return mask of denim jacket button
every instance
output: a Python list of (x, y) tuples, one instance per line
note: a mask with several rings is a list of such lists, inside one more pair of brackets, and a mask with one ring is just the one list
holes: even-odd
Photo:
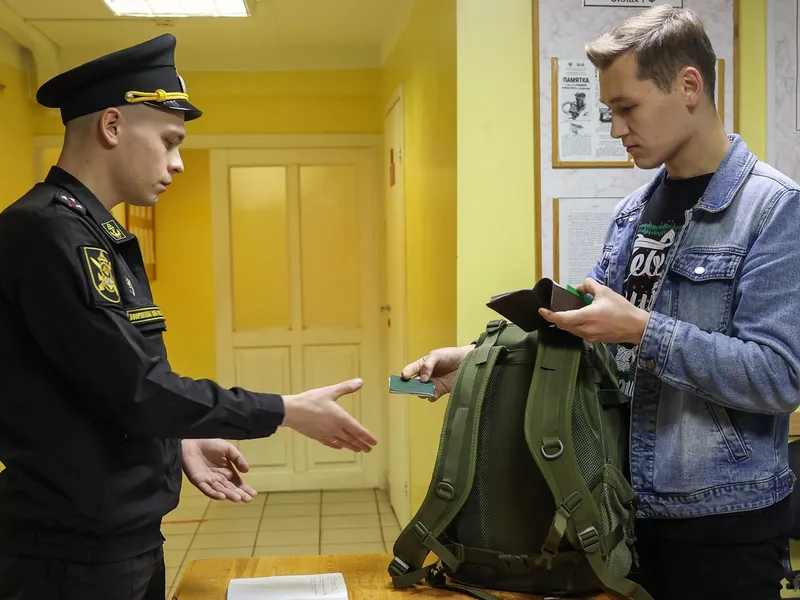
[(651, 371), (654, 371), (656, 367), (655, 361), (651, 359), (648, 359), (645, 364), (647, 369)]
[(694, 269), (694, 273), (698, 275), (702, 275), (706, 271), (705, 267), (699, 266)]

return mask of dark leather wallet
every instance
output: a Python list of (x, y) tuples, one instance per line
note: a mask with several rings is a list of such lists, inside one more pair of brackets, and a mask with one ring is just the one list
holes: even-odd
[(525, 331), (534, 332), (547, 322), (538, 312), (540, 308), (546, 308), (556, 312), (580, 309), (587, 306), (587, 302), (577, 295), (547, 278), (543, 278), (531, 289), (522, 289), (492, 297), (487, 306)]

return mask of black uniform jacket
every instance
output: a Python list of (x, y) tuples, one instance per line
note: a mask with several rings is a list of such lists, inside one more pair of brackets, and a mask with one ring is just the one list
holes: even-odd
[(282, 422), (285, 413), (281, 396), (220, 387), (212, 381), (183, 378), (171, 370), (162, 337), (167, 321), (153, 301), (137, 238), (125, 230), (82, 183), (55, 166), (47, 178), (0, 214), (0, 459), (7, 467), (0, 474), (0, 552), (87, 561), (118, 561), (159, 546), (161, 518), (177, 505), (181, 482), (180, 438), (252, 439), (271, 435)]

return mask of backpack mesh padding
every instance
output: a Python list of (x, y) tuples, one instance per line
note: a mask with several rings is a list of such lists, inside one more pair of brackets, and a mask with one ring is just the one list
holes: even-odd
[(483, 403), (478, 434), (475, 473), (472, 488), (460, 513), (454, 518), (448, 531), (449, 538), (466, 546), (493, 550), (515, 555), (538, 554), (549, 529), (555, 509), (553, 497), (530, 452), (524, 435), (524, 423), (529, 384), (533, 371), (533, 364), (503, 364), (498, 362), (490, 378)]
[(590, 490), (593, 490), (601, 483), (604, 463), (604, 455), (603, 448), (600, 438), (592, 429), (585, 413), (580, 392), (580, 388), (576, 386), (573, 400), (572, 417), (573, 442), (580, 470)]

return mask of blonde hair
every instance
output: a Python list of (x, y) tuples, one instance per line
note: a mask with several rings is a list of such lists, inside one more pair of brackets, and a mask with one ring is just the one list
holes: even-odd
[(603, 35), (585, 47), (588, 59), (601, 71), (607, 70), (620, 56), (633, 52), (638, 68), (638, 78), (651, 80), (660, 90), (666, 93), (670, 91), (678, 73), (687, 66), (695, 67), (702, 76), (706, 93), (713, 105), (716, 80), (716, 55), (702, 22), (692, 10), (662, 5), (645, 10), (630, 18), (610, 32)]

